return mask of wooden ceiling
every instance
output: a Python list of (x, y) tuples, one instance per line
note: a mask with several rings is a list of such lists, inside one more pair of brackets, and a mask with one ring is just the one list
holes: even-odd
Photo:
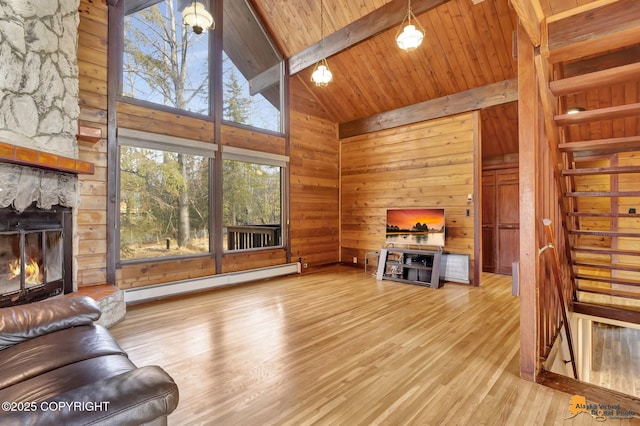
[[(294, 75), (329, 116), (338, 123), (345, 123), (426, 101), (516, 78), (517, 74), (517, 62), (514, 57), (515, 32), (519, 18), (509, 0), (471, 0), (412, 0), (412, 9), (428, 10), (417, 14), (418, 21), (426, 29), (426, 37), (421, 46), (413, 52), (405, 52), (396, 47), (395, 40), (402, 16), (397, 23), (389, 22), (386, 29), (358, 42), (352, 43), (347, 40), (348, 47), (326, 58), (335, 80), (326, 87), (317, 87), (309, 80), (313, 65)], [(358, 1), (336, 0), (252, 0), (252, 4), (276, 44), (288, 60), (314, 45), (324, 47), (322, 43), (336, 43), (335, 33), (346, 39), (358, 37), (355, 32), (364, 30), (356, 26), (381, 8), (406, 8), (406, 0), (380, 0)], [(517, 103), (510, 103), (482, 111), (484, 157), (493, 157), (517, 152)], [(551, 16), (598, 0), (535, 0), (545, 16)], [(587, 94), (588, 102), (613, 102), (618, 94), (633, 92), (633, 88), (627, 84), (604, 95), (604, 100), (597, 94)], [(321, 29), (320, 14), (321, 2), (324, 8), (324, 21)]]

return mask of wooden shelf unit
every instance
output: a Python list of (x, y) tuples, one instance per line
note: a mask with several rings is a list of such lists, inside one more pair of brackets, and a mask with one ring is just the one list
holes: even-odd
[(440, 277), (440, 269), (442, 254), (442, 250), (424, 250), (393, 248), (383, 248), (380, 252), (377, 274), (377, 279), (382, 280), (388, 280), (419, 285), (437, 289), (441, 286)]

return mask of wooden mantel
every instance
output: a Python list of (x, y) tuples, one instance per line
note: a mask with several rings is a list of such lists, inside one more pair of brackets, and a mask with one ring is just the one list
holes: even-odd
[(27, 148), (0, 142), (0, 162), (5, 162), (64, 172), (76, 174), (94, 174), (94, 164), (87, 162), (71, 158)]

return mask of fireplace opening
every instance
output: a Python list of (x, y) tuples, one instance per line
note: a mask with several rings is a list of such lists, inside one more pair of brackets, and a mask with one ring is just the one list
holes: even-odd
[(10, 208), (0, 209), (0, 308), (39, 300), (73, 291), (72, 274), (72, 224), (71, 209), (58, 206), (45, 210), (32, 206), (19, 213)]

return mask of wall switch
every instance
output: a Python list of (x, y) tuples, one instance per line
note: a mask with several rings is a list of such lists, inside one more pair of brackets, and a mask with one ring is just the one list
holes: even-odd
[(356, 264), (357, 264), (357, 257), (353, 257), (353, 263)]
[(636, 214), (636, 208), (629, 208), (628, 213), (631, 214)]
[(470, 216), (470, 209), (466, 209), (466, 215), (467, 217)]

